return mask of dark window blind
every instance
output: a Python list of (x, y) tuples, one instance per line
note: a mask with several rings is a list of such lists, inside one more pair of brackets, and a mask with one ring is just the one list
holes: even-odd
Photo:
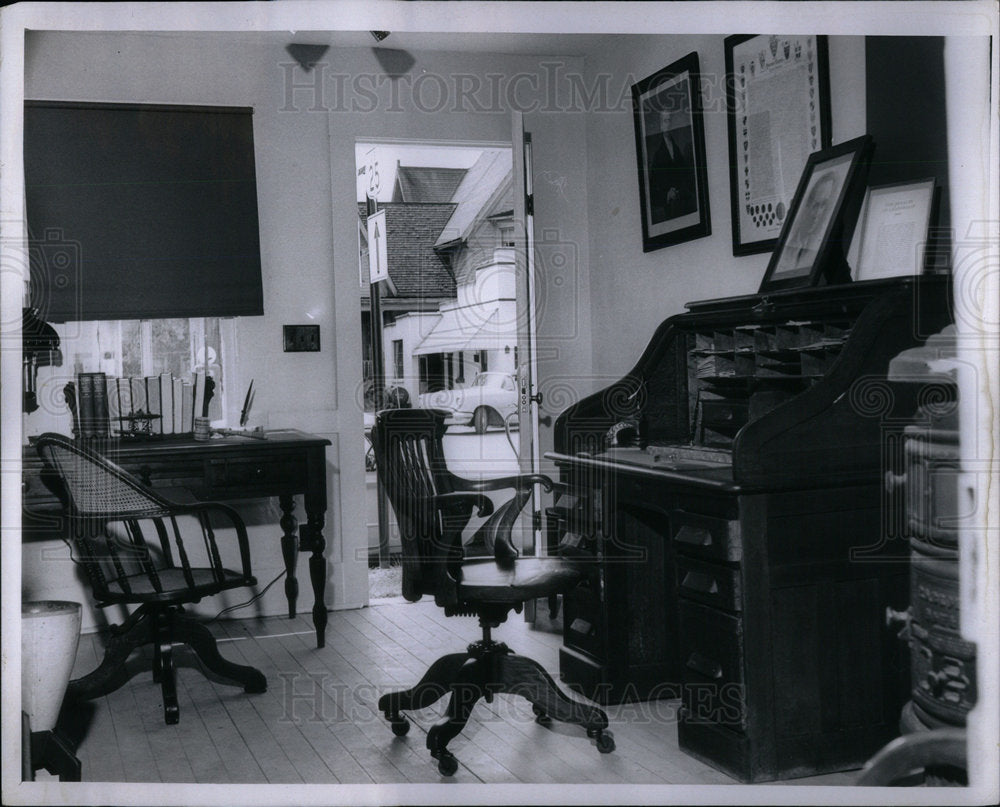
[(263, 312), (255, 165), (251, 109), (239, 108), (105, 104), (30, 101), (25, 103), (24, 162), (33, 305), (44, 319), (55, 321), (257, 315)]

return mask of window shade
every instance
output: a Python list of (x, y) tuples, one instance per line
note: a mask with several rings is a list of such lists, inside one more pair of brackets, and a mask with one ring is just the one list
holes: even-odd
[(31, 261), (32, 303), (44, 320), (57, 321), (252, 315), (263, 314), (255, 167), (251, 109), (243, 108), (102, 104), (30, 101), (25, 104), (24, 142), (26, 205)]

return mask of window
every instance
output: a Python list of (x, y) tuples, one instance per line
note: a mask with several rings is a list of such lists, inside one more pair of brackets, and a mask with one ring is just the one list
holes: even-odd
[(228, 391), (235, 382), (231, 346), (235, 344), (234, 319), (206, 318), (109, 321), (97, 323), (97, 352), (106, 360), (101, 363), (102, 369), (110, 375), (121, 377), (146, 377), (170, 371), (176, 378), (190, 379), (195, 372), (203, 370), (216, 380), (215, 393), (209, 408), (209, 416), (213, 422), (224, 425), (227, 419)]
[(403, 340), (393, 340), (392, 344), (393, 352), (394, 378), (398, 379), (402, 379), (404, 374), (403, 349)]

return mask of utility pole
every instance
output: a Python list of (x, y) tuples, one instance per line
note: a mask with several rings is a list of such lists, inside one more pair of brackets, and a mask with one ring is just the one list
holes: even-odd
[[(381, 280), (374, 280), (380, 262), (386, 260), (376, 252), (385, 248), (385, 235), (384, 230), (373, 238), (369, 235), (370, 284), (372, 367), (374, 407), (377, 414), (384, 406), (384, 385), (383, 322), (381, 306)], [(386, 569), (389, 565), (389, 509), (382, 475), (383, 469), (376, 468), (378, 532), (379, 536), (379, 566)], [(369, 218), (379, 211), (376, 197), (379, 187), (377, 158), (373, 153), (369, 160), (367, 168), (369, 175), (366, 211)]]

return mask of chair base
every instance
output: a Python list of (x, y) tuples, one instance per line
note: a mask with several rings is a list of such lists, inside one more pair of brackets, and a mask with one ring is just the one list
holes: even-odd
[(160, 606), (143, 604), (119, 626), (113, 626), (100, 666), (84, 677), (70, 681), (66, 697), (76, 700), (89, 700), (109, 693), (121, 687), (128, 679), (125, 662), (134, 650), (149, 644), (154, 645), (153, 680), (160, 684), (163, 698), (164, 716), (166, 724), (176, 724), (179, 720), (175, 671), (172, 658), (173, 644), (187, 644), (209, 671), (242, 685), (246, 693), (261, 693), (267, 690), (266, 677), (257, 669), (228, 661), (219, 654), (216, 639), (202, 622), (185, 615), (180, 606)]
[(408, 690), (388, 693), (379, 699), (378, 707), (390, 723), (394, 734), (401, 736), (407, 733), (410, 724), (399, 712), (426, 708), (450, 692), (451, 697), (444, 717), (428, 730), (427, 746), (442, 775), (449, 776), (456, 772), (459, 763), (446, 745), (463, 730), (479, 698), (491, 702), (497, 693), (517, 694), (529, 701), (539, 723), (551, 719), (583, 726), (603, 754), (614, 750), (614, 736), (609, 732), (607, 715), (599, 708), (573, 700), (560, 690), (552, 678), (539, 663), (530, 658), (515, 654), (504, 644), (493, 641), (489, 636), (490, 625), (482, 621), (484, 634), (482, 640), (469, 645), (466, 652), (446, 655), (435, 661), (416, 685)]

